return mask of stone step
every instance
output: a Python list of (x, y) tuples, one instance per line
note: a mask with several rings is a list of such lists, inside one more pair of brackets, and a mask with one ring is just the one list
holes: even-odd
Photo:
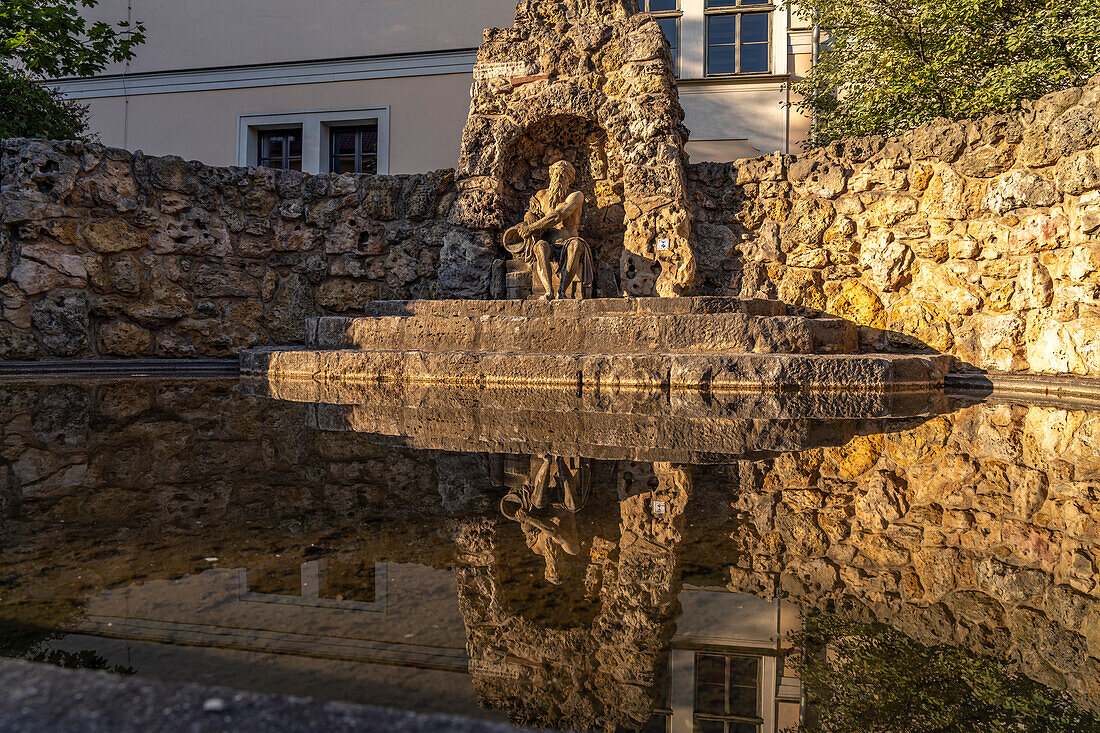
[(480, 351), (436, 351), (326, 350), (264, 348), (242, 352), (241, 365), (243, 374), (271, 378), (311, 378), (321, 381), (409, 382), (476, 385), (521, 384), (597, 389), (705, 389), (713, 391), (772, 390), (852, 390), (883, 391), (940, 387), (952, 360), (950, 356), (931, 355), (682, 354), (595, 354)]
[(572, 299), (546, 301), (542, 300), (442, 300), (374, 301), (366, 306), (364, 316), (456, 316), (475, 317), (494, 315), (533, 317), (583, 317), (601, 315), (682, 315), (726, 313), (739, 313), (751, 316), (786, 316), (787, 306), (780, 301), (706, 296), (686, 298), (598, 298), (578, 300)]
[(475, 316), (449, 315), (378, 316), (361, 318), (329, 317), (312, 320), (307, 324), (307, 345), (320, 349), (349, 349), (446, 352), (451, 351), (475, 351), (608, 354), (665, 353), (780, 353), (821, 354), (854, 353), (858, 351), (858, 328), (854, 323), (834, 318), (811, 319), (791, 316), (752, 316), (737, 312), (720, 312), (712, 314), (604, 314), (581, 317), (489, 315)]

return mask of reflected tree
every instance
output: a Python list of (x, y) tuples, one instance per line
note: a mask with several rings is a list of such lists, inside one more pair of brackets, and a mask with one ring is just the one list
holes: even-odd
[(847, 621), (822, 612), (811, 612), (806, 617), (804, 629), (793, 641), (805, 650), (802, 658), (793, 661), (801, 676), (811, 712), (800, 731), (809, 733), (961, 733), (1014, 731), (1073, 733), (1100, 731), (1100, 718), (1076, 706), (1067, 695), (1053, 691), (1013, 671), (1000, 662), (953, 647), (927, 647), (885, 625)]

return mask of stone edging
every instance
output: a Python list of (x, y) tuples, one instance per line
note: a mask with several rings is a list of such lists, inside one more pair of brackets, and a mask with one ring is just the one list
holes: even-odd
[(236, 377), (240, 371), (238, 359), (135, 359), (131, 360), (64, 360), (37, 362), (0, 362), (0, 380), (49, 379), (60, 377), (86, 376), (97, 377), (167, 377), (190, 378), (213, 377)]
[(952, 372), (945, 377), (945, 388), (988, 391), (999, 396), (1011, 396), (1016, 395), (1028, 398), (1045, 397), (1062, 401), (1071, 400), (1100, 401), (1100, 379), (1071, 376), (1055, 376), (1031, 374), (1011, 374), (1003, 373), (969, 374)]

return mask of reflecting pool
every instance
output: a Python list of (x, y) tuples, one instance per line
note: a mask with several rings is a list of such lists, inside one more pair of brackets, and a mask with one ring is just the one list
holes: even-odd
[(945, 394), (835, 395), (579, 394), (540, 390), (132, 380), (0, 385), (0, 653), (63, 665), (259, 691), (464, 715), (555, 729), (767, 733), (787, 730), (856, 731), (1100, 730), (1100, 406)]

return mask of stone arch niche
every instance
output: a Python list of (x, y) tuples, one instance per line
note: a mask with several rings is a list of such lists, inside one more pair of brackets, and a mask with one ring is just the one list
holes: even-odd
[(595, 262), (594, 292), (597, 297), (617, 297), (623, 293), (621, 278), (625, 212), (621, 194), (612, 183), (613, 176), (622, 169), (621, 155), (614, 146), (609, 145), (606, 132), (593, 120), (570, 115), (546, 118), (541, 124), (529, 128), (509, 146), (505, 153), (503, 208), (505, 222), (521, 221), (532, 195), (549, 184), (549, 166), (557, 160), (568, 160), (574, 167), (578, 175), (574, 187), (585, 193), (585, 206), (579, 234), (590, 244)]
[(530, 195), (544, 186), (549, 165), (560, 157), (572, 161), (578, 170), (578, 186), (586, 193), (586, 212), (582, 232), (593, 248), (597, 266), (596, 292), (602, 297), (687, 295), (694, 284), (696, 265), (691, 242), (691, 223), (685, 185), (683, 146), (687, 139), (668, 44), (655, 20), (637, 12), (637, 0), (527, 0), (518, 4), (514, 29), (487, 29), (474, 71), (471, 110), (464, 133), (456, 179), (460, 195), (452, 212), (453, 224), (491, 233), (497, 241), (504, 228), (519, 221)]

